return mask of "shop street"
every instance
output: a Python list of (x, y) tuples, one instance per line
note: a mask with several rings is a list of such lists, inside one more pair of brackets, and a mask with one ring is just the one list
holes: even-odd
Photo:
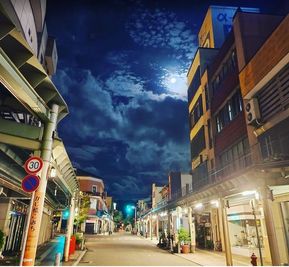
[(115, 233), (110, 236), (98, 236), (100, 235), (87, 236), (86, 242), (87, 252), (78, 265), (86, 266), (89, 265), (91, 266), (96, 265), (107, 266), (124, 265), (133, 266), (137, 265), (154, 266), (156, 265), (161, 266), (173, 266), (177, 265), (180, 266), (197, 265), (192, 262), (172, 254), (165, 250), (159, 249), (151, 240), (132, 235), (129, 233)]

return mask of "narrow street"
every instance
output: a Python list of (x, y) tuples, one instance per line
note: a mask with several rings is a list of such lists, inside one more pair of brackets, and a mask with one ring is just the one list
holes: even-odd
[(160, 249), (152, 242), (148, 238), (147, 240), (138, 236), (134, 236), (129, 233), (115, 233), (110, 236), (87, 236), (86, 246), (88, 250), (87, 252), (78, 265), (84, 266), (103, 265), (107, 266), (124, 265), (132, 266), (136, 265), (155, 266), (168, 266), (181, 265), (185, 266), (192, 265), (197, 265), (192, 262), (172, 254), (167, 251)]

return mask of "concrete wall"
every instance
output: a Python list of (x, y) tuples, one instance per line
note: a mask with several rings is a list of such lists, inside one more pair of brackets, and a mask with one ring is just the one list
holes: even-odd
[(20, 22), (22, 29), (24, 35), (27, 42), (32, 49), (35, 55), (39, 54), (38, 53), (37, 47), (38, 49), (37, 34), (36, 27), (34, 17), (31, 6), (29, 0), (20, 0), (22, 1), (16, 0), (11, 0), (11, 2), (14, 8)]

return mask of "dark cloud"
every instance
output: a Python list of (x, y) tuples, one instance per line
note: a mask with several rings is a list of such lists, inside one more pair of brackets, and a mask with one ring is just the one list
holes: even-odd
[[(134, 201), (138, 198), (146, 197), (150, 192), (152, 182), (167, 183), (168, 172), (172, 170), (181, 170), (185, 172), (189, 171), (189, 145), (188, 112), (186, 97), (186, 74), (196, 49), (196, 34), (209, 2), (213, 5), (213, 1), (193, 1), (189, 0), (177, 1), (135, 1), (105, 0), (93, 1), (57, 1), (49, 0), (48, 4), (47, 17), (48, 31), (57, 38), (59, 61), (58, 71), (53, 79), (67, 102), (70, 110), (69, 116), (62, 121), (58, 130), (66, 145), (71, 159), (75, 167), (102, 177), (111, 195), (121, 201)], [(243, 1), (252, 6), (252, 1)]]

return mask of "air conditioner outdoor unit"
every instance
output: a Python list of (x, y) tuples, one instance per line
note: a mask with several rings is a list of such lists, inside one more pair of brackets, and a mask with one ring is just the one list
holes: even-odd
[(245, 111), (247, 124), (252, 125), (250, 124), (255, 124), (255, 123), (259, 124), (258, 120), (260, 120), (261, 116), (260, 117), (260, 112), (259, 108), (258, 101), (256, 98), (252, 98), (252, 99), (248, 101), (245, 105)]

